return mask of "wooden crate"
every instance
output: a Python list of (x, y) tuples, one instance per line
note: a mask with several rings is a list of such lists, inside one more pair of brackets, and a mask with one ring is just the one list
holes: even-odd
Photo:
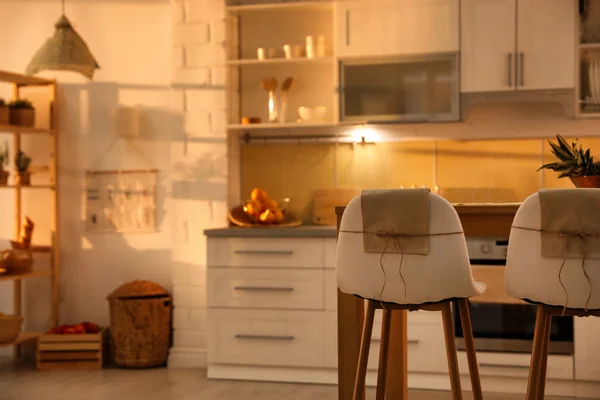
[(68, 370), (101, 369), (103, 365), (105, 336), (105, 328), (101, 332), (94, 334), (45, 334), (41, 335), (38, 341), (37, 356), (37, 370)]

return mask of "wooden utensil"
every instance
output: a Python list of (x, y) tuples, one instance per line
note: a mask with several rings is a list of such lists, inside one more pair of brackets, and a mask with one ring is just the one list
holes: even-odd
[(334, 188), (332, 189), (320, 189), (315, 192), (313, 198), (313, 204), (312, 223), (320, 225), (336, 225), (337, 219), (335, 212), (335, 206), (346, 206), (352, 199), (360, 194), (361, 190), (357, 189), (339, 188)]

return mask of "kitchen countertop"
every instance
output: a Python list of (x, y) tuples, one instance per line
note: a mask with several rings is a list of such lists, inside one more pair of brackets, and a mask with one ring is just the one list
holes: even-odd
[(305, 225), (299, 227), (277, 228), (252, 228), (228, 227), (204, 230), (204, 234), (208, 237), (271, 237), (318, 238), (336, 238), (336, 226)]

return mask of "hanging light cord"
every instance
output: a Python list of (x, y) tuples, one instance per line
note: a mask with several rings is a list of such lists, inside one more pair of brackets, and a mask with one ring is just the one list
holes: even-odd
[(65, 15), (65, 0), (61, 0), (62, 10), (62, 15)]

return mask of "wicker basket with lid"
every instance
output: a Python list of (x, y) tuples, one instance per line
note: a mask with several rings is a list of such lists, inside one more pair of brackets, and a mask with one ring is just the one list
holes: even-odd
[(160, 366), (166, 362), (171, 342), (171, 320), (172, 304), (171, 297), (167, 291), (159, 285), (149, 281), (137, 280), (124, 284), (115, 290), (107, 297), (110, 309), (110, 332), (114, 362), (117, 366), (135, 368)]

